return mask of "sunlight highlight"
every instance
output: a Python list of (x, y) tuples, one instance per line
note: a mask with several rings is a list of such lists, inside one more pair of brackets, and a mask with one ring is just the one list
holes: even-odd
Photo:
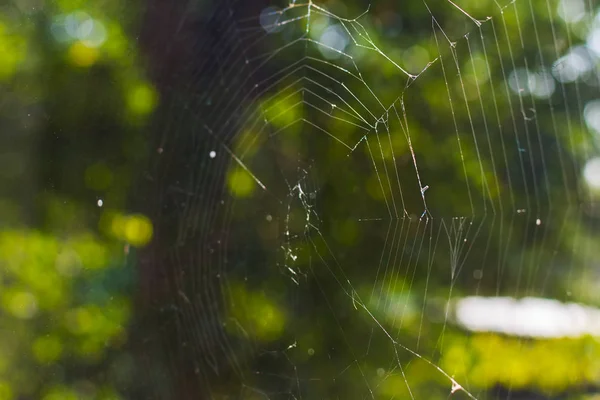
[(529, 297), (518, 300), (510, 297), (484, 297), (474, 296), (461, 299), (457, 302), (455, 311), (457, 322), (468, 330), (483, 332), (495, 332), (518, 336), (545, 338), (578, 337), (585, 335), (600, 335), (600, 309), (573, 303), (562, 303), (556, 300)]
[(600, 158), (597, 157), (592, 159), (587, 162), (583, 170), (583, 174), (585, 181), (590, 188), (596, 190), (600, 189)]

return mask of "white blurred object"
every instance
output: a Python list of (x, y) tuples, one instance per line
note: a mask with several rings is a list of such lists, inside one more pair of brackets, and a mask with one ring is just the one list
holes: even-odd
[(584, 167), (583, 172), (583, 176), (588, 186), (592, 189), (600, 189), (600, 158), (596, 157), (588, 160)]
[(474, 296), (461, 299), (456, 303), (455, 313), (456, 321), (468, 330), (477, 331), (495, 332), (518, 336), (550, 338), (569, 337), (577, 337), (585, 335), (600, 336), (600, 310), (595, 308), (574, 303), (562, 303), (556, 300), (529, 297), (521, 299), (516, 299), (509, 297), (484, 297)]

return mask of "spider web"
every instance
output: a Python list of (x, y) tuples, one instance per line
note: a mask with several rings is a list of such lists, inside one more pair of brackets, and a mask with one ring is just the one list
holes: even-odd
[(593, 274), (594, 197), (582, 187), (581, 170), (598, 153), (591, 133), (587, 130), (583, 110), (598, 83), (594, 67), (584, 78), (568, 79), (574, 68), (566, 57), (593, 23), (588, 16), (575, 28), (557, 17), (568, 12), (566, 2), (516, 0), (507, 4), (441, 1), (400, 5), (389, 15), (405, 14), (418, 44), (387, 39), (370, 19), (376, 4), (353, 14), (339, 3), (326, 6), (309, 0), (250, 12), (240, 3), (219, 3), (210, 19), (216, 31), (211, 37), (198, 39), (194, 52), (204, 56), (188, 89), (192, 98), (169, 100), (170, 125), (163, 128), (152, 179), (159, 188), (156, 235), (164, 248), (159, 258), (170, 298), (148, 294), (160, 308), (167, 338), (171, 380), (180, 399), (198, 389), (206, 398), (275, 399), (492, 398), (494, 385), (502, 385), (509, 393), (523, 389), (506, 364), (508, 379), (474, 378), (478, 363), (464, 355), (454, 356), (452, 343), (463, 331), (456, 323), (454, 303), (464, 296), (552, 297), (568, 301), (571, 291), (579, 293), (578, 301), (597, 302), (586, 285)]

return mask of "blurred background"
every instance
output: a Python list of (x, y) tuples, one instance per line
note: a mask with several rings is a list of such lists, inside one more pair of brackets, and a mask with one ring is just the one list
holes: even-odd
[(228, 1), (2, 0), (0, 8), (0, 400), (31, 399), (600, 399), (600, 157), (598, 149), (600, 130), (600, 12), (594, 0), (339, 1), (307, 2)]

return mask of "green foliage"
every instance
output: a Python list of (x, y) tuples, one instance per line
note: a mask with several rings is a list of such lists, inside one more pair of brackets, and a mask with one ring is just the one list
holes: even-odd
[(443, 368), (459, 380), (468, 381), (473, 388), (479, 390), (493, 388), (496, 384), (520, 390), (533, 388), (548, 395), (557, 395), (575, 387), (583, 387), (595, 383), (600, 377), (600, 367), (599, 358), (600, 345), (597, 339), (591, 337), (538, 340), (526, 340), (489, 334), (477, 334), (467, 338), (455, 335), (449, 338), (440, 363)]
[[(2, 157), (11, 162), (1, 168), (11, 172), (0, 175), (0, 400), (25, 398), (50, 399), (120, 399), (127, 378), (106, 372), (115, 366), (114, 353), (127, 355), (133, 281), (131, 265), (125, 261), (130, 246), (145, 246), (152, 237), (152, 224), (145, 215), (127, 213), (126, 202), (137, 164), (146, 154), (140, 131), (159, 102), (158, 92), (147, 78), (136, 42), (130, 34), (138, 29), (138, 3), (124, 3), (119, 1), (58, 0), (43, 2), (4, 1), (0, 14), (0, 116)], [(109, 221), (110, 229), (103, 229), (102, 221)]]
[[(1, 348), (0, 380), (6, 386), (4, 398), (15, 398), (25, 395), (48, 398), (78, 396), (75, 389), (67, 387), (75, 381), (74, 377), (66, 377), (53, 380), (37, 379), (56, 369), (78, 364), (85, 365), (103, 362), (108, 349), (121, 347), (127, 339), (126, 331), (130, 315), (130, 302), (123, 291), (103, 278), (114, 271), (123, 270), (123, 256), (117, 249), (89, 234), (81, 234), (61, 238), (33, 230), (5, 230), (0, 233), (0, 272), (2, 313), (0, 319), (0, 342), (6, 345)], [(87, 379), (95, 393), (102, 381), (94, 382), (94, 377), (81, 376), (80, 379)], [(59, 383), (66, 386), (58, 388)]]

